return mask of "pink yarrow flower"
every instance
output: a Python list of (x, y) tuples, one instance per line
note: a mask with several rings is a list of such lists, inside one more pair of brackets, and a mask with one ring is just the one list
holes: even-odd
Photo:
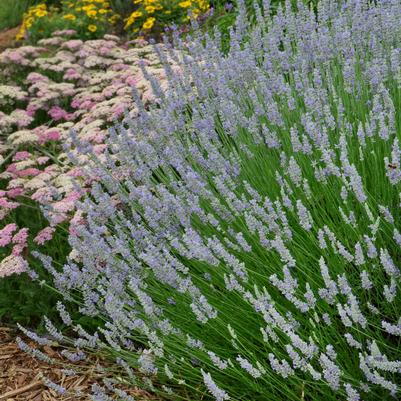
[(31, 153), (26, 151), (19, 151), (21, 152), (16, 152), (12, 160), (15, 161), (20, 161), (25, 160), (31, 156)]
[(0, 231), (0, 247), (2, 247), (6, 246), (11, 243), (13, 236), (14, 231), (18, 230), (16, 224), (12, 223), (11, 223), (7, 225), (1, 230)]
[(14, 188), (7, 191), (7, 196), (10, 198), (15, 198), (22, 195), (24, 193), (24, 189), (19, 187), (18, 188)]
[(36, 176), (37, 175), (41, 173), (41, 171), (35, 168), (26, 168), (28, 169), (22, 170), (17, 172), (18, 177)]
[(28, 237), (28, 228), (22, 228), (13, 236), (12, 241), (13, 244), (17, 244), (26, 246), (26, 242)]
[(73, 114), (66, 112), (65, 110), (58, 106), (53, 106), (48, 112), (49, 116), (53, 118), (56, 121), (63, 120), (69, 121), (73, 119)]
[(28, 263), (26, 261), (21, 255), (16, 255), (12, 254), (0, 261), (0, 278), (12, 275), (13, 274), (20, 274), (26, 271), (28, 267)]
[(42, 245), (46, 242), (52, 239), (55, 231), (55, 228), (53, 227), (47, 227), (38, 232), (38, 233), (34, 239), (34, 242), (38, 244), (38, 245)]
[(39, 134), (39, 143), (42, 144), (43, 144), (49, 141), (55, 141), (59, 140), (61, 135), (60, 134), (59, 130), (55, 129), (56, 128), (52, 128), (40, 133)]

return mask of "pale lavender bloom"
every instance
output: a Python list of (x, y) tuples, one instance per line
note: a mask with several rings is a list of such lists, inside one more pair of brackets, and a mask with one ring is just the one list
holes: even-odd
[(394, 241), (398, 244), (397, 245), (401, 247), (401, 235), (399, 231), (395, 228), (394, 229), (393, 233), (393, 237)]
[(280, 361), (271, 353), (269, 353), (268, 357), (272, 368), (274, 371), (284, 378), (286, 378), (295, 374), (294, 370), (291, 367), (286, 360), (282, 360)]
[(73, 352), (66, 350), (62, 350), (61, 353), (64, 356), (70, 361), (72, 362), (76, 362), (81, 361), (86, 359), (86, 357), (85, 353), (81, 351)]
[(322, 256), (319, 261), (319, 265), (322, 277), (326, 286), (326, 288), (320, 289), (318, 291), (321, 298), (325, 299), (329, 304), (333, 304), (338, 293), (338, 290), (337, 285), (334, 280), (331, 279), (329, 273), (328, 268), (323, 257), (324, 256)]
[(212, 351), (208, 351), (208, 354), (210, 358), (215, 366), (222, 370), (226, 369), (228, 366), (228, 362), (223, 360), (213, 352)]
[(309, 282), (307, 282), (306, 285), (306, 291), (304, 294), (304, 296), (306, 300), (309, 307), (309, 308), (313, 309), (315, 307), (317, 300), (310, 286)]
[(397, 361), (390, 361), (386, 355), (381, 352), (375, 340), (369, 345), (370, 355), (366, 356), (365, 360), (368, 366), (373, 369), (377, 369), (392, 373), (401, 373), (401, 361), (395, 360)]
[(347, 342), (350, 346), (358, 349), (362, 349), (362, 346), (360, 342), (356, 341), (352, 335), (353, 334), (347, 333), (345, 333), (344, 337), (345, 337)]
[(187, 336), (187, 345), (192, 348), (203, 349), (204, 347), (202, 341), (193, 338), (188, 335)]
[(296, 204), (297, 208), (299, 222), (302, 228), (303, 227), (306, 231), (310, 231), (312, 227), (313, 223), (312, 217), (307, 209), (303, 204), (301, 200), (297, 200)]
[(378, 309), (372, 304), (369, 302), (367, 302), (367, 306), (371, 313), (375, 315), (378, 315), (380, 313)]
[(351, 225), (352, 227), (356, 227), (356, 220), (355, 216), (353, 212), (350, 212), (349, 216), (346, 215), (342, 207), (339, 207), (339, 210), (342, 217), (345, 223)]
[(346, 187), (344, 186), (342, 186), (340, 195), (344, 202), (347, 200), (348, 195), (348, 191)]
[(367, 256), (371, 259), (373, 259), (377, 257), (377, 251), (375, 246), (371, 238), (366, 235), (364, 235), (364, 240), (367, 247)]
[(389, 287), (386, 283), (383, 287), (383, 294), (387, 302), (392, 303), (394, 300), (397, 293), (397, 286), (394, 277), (391, 277), (390, 281), (390, 285)]
[(166, 363), (164, 366), (164, 370), (166, 375), (170, 380), (174, 378), (174, 376), (169, 367)]
[(284, 276), (284, 280), (279, 280), (276, 274), (270, 276), (269, 279), (272, 284), (276, 287), (285, 295), (289, 295), (294, 293), (298, 286), (297, 280), (292, 277), (291, 274), (290, 270), (285, 266), (283, 269)]
[(360, 396), (358, 392), (348, 383), (347, 382), (344, 386), (346, 391), (347, 397), (347, 401), (360, 401)]
[(361, 265), (365, 264), (365, 260), (362, 247), (359, 241), (355, 244), (355, 252), (354, 261), (357, 266), (361, 266)]
[(44, 316), (45, 326), (45, 327), (47, 331), (50, 335), (52, 337), (56, 340), (60, 341), (60, 342), (64, 340), (64, 336), (53, 324), (46, 316)]
[(380, 251), (380, 261), (386, 273), (390, 276), (395, 276), (393, 277), (399, 276), (399, 271), (398, 267), (396, 267), (391, 257), (386, 249), (381, 248)]
[(144, 373), (149, 374), (156, 374), (158, 370), (158, 369), (154, 364), (154, 357), (149, 350), (144, 350), (138, 359), (139, 366), (139, 370)]
[(325, 324), (329, 326), (332, 324), (330, 317), (327, 313), (324, 313), (322, 316), (322, 318)]
[(340, 368), (329, 358), (328, 358), (326, 354), (322, 353), (319, 358), (319, 361), (321, 366), (323, 370), (323, 376), (324, 378), (327, 382), (332, 390), (338, 390), (340, 386), (340, 382), (341, 372)]
[(368, 290), (372, 289), (373, 285), (372, 281), (370, 280), (368, 272), (365, 270), (363, 270), (360, 274), (361, 284), (364, 289)]
[(19, 337), (16, 337), (16, 342), (19, 348), (23, 351), (29, 354), (38, 359), (43, 361), (48, 364), (53, 365), (57, 361), (52, 358), (51, 358), (46, 354), (37, 349), (32, 348), (27, 344)]
[(302, 149), (302, 143), (301, 143), (298, 131), (296, 127), (291, 127), (290, 131), (291, 137), (291, 141), (294, 152), (300, 152)]
[(380, 212), (383, 216), (386, 221), (391, 224), (394, 224), (394, 219), (389, 209), (386, 207), (382, 205), (378, 205), (379, 207)]
[(300, 356), (296, 351), (292, 345), (288, 344), (287, 343), (286, 348), (287, 352), (292, 361), (293, 367), (295, 369), (300, 369), (303, 371), (307, 371), (308, 361), (308, 360)]
[(58, 300), (56, 307), (64, 324), (68, 326), (69, 326), (73, 323), (69, 314), (66, 310), (64, 305), (59, 301)]
[(361, 122), (359, 122), (357, 133), (357, 136), (360, 143), (362, 147), (365, 147), (366, 145), (365, 137), (366, 135), (364, 131), (363, 126)]
[(210, 374), (211, 373), (205, 373), (202, 368), (201, 371), (203, 378), (205, 384), (208, 390), (215, 399), (217, 401), (222, 401), (229, 400), (230, 398), (228, 394), (223, 390), (219, 388), (213, 380)]
[(336, 244), (338, 253), (343, 257), (349, 262), (352, 262), (354, 258), (353, 257), (353, 256), (345, 247), (340, 241), (337, 241)]
[(62, 386), (55, 383), (49, 379), (45, 377), (43, 379), (45, 386), (56, 391), (57, 393), (61, 395), (65, 395), (67, 392), (66, 388), (65, 388)]
[(343, 305), (339, 303), (337, 303), (337, 307), (338, 313), (343, 324), (347, 327), (352, 327), (352, 322), (347, 313)]
[[(391, 184), (394, 185), (401, 181), (401, 154), (399, 146), (398, 138), (396, 136), (394, 139), (391, 155), (391, 161), (386, 157), (384, 158), (385, 168), (386, 174)], [(390, 163), (394, 168), (389, 167)]]
[(18, 328), (28, 337), (37, 343), (42, 346), (45, 345), (52, 345), (52, 341), (47, 338), (38, 336), (37, 334), (33, 332), (28, 330), (23, 327), (18, 323), (17, 324)]
[(361, 370), (364, 374), (367, 381), (380, 386), (394, 394), (396, 393), (398, 388), (396, 384), (386, 379), (377, 372), (376, 370), (372, 371), (369, 367), (367, 363), (366, 358), (360, 352), (359, 357), (360, 362), (359, 365)]
[(329, 356), (333, 361), (336, 360), (337, 356), (337, 354), (334, 349), (334, 347), (330, 344), (326, 346), (326, 352), (327, 356)]
[(253, 366), (252, 365), (248, 360), (238, 355), (236, 359), (239, 363), (242, 369), (246, 370), (252, 377), (257, 378), (261, 377), (262, 376), (262, 372), (258, 369)]
[(300, 186), (302, 182), (302, 172), (294, 157), (291, 156), (288, 164), (288, 168), (287, 172), (291, 180), (296, 186)]
[(390, 323), (385, 321), (382, 321), (381, 324), (384, 330), (388, 333), (392, 335), (399, 336), (401, 336), (401, 324), (399, 323), (396, 325)]
[(338, 288), (340, 289), (340, 293), (344, 295), (348, 295), (352, 293), (352, 290), (350, 285), (345, 275), (346, 274), (342, 274), (337, 276)]
[(323, 230), (321, 229), (319, 229), (318, 232), (318, 237), (319, 245), (320, 249), (327, 249), (327, 244), (325, 240), (324, 235), (325, 234)]

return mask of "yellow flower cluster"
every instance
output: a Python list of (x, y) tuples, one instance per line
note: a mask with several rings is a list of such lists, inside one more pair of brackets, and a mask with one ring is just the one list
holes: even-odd
[[(21, 41), (30, 30), (34, 23), (39, 19), (46, 17), (47, 23), (51, 25), (52, 21), (56, 27), (71, 28), (77, 30), (81, 33), (88, 32), (89, 35), (101, 30), (102, 32), (106, 31), (110, 24), (115, 24), (120, 19), (119, 15), (114, 13), (108, 0), (61, 0), (61, 8), (56, 7), (48, 8), (45, 3), (30, 7), (24, 15), (21, 28), (16, 38)], [(39, 25), (44, 26), (46, 22), (42, 21)]]
[[(60, 0), (60, 7), (46, 6), (46, 0), (42, 0), (43, 3), (30, 7), (24, 15), (22, 25), (16, 39), (21, 40), (28, 36), (34, 40), (45, 36), (55, 30), (66, 29), (74, 29), (80, 35), (87, 37), (97, 37), (107, 32), (111, 25), (116, 24), (122, 17), (114, 12), (110, 4), (110, 0)], [(210, 9), (209, 0), (124, 0), (131, 2), (133, 11), (124, 21), (125, 28), (128, 32), (135, 33), (140, 32), (158, 34), (166, 27), (174, 24), (187, 23), (191, 18), (196, 18)]]
[(201, 14), (209, 10), (210, 6), (208, 0), (132, 0), (136, 8), (125, 21), (125, 29), (130, 30), (135, 33), (139, 31), (149, 31), (156, 26), (161, 29), (173, 23), (187, 22), (191, 17), (196, 18)]
[(16, 37), (17, 40), (21, 40), (24, 39), (26, 33), (32, 26), (35, 20), (48, 16), (49, 12), (47, 5), (43, 3), (29, 8), (25, 14), (24, 13), (22, 24), (20, 29)]
[(118, 14), (114, 14), (108, 1), (104, 0), (63, 0), (62, 3), (64, 5), (63, 9), (72, 11), (63, 15), (63, 19), (70, 20), (74, 20), (78, 19), (81, 20), (90, 19), (89, 23), (87, 26), (88, 31), (92, 32), (96, 32), (99, 24), (115, 24), (120, 17)]

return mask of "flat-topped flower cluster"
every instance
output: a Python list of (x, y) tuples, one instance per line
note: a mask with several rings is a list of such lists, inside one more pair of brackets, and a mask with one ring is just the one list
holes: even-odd
[[(83, 172), (98, 179), (78, 209), (85, 221), (69, 239), (74, 251), (62, 270), (53, 267), (50, 257), (40, 256), (54, 278), (56, 287), (68, 300), (80, 293), (81, 313), (100, 317), (105, 323), (94, 336), (76, 328), (81, 337), (76, 346), (105, 349), (127, 370), (128, 380), (140, 380), (142, 375), (169, 399), (261, 400), (366, 401), (400, 399), (401, 275), (401, 208), (401, 3), (397, 0), (370, 2), (363, 0), (321, 0), (316, 13), (299, 0), (296, 11), (289, 0), (270, 17), (268, 0), (264, 0), (262, 10), (255, 1), (255, 27), (249, 28), (243, 0), (239, 0), (239, 18), (230, 33), (230, 51), (222, 55), (219, 31), (210, 36), (196, 33), (186, 45), (176, 35), (175, 46), (184, 54), (179, 76), (165, 63), (168, 91), (159, 90), (156, 80), (151, 80), (160, 106), (147, 109), (137, 100), (138, 115), (112, 127), (103, 159), (97, 161), (96, 146), (79, 141), (79, 149), (95, 163)], [(97, 388), (94, 400), (110, 399)], [(63, 310), (65, 322), (73, 324)]]
[[(93, 144), (96, 154), (101, 154), (105, 147), (105, 139), (108, 135), (107, 128), (115, 121), (123, 119), (126, 109), (133, 118), (137, 112), (132, 99), (132, 87), (147, 105), (155, 99), (150, 85), (144, 78), (140, 63), (144, 64), (164, 81), (165, 76), (159, 60), (151, 46), (144, 41), (121, 43), (118, 37), (107, 35), (102, 39), (87, 41), (67, 38), (75, 31), (59, 31), (51, 38), (41, 40), (38, 46), (27, 46), (6, 50), (0, 54), (0, 147), (1, 177), (4, 185), (0, 193), (0, 220), (4, 223), (12, 219), (7, 216), (13, 211), (30, 200), (46, 208), (44, 211), (50, 225), (37, 233), (31, 233), (36, 244), (40, 245), (52, 238), (56, 225), (72, 219), (71, 232), (74, 224), (80, 221), (80, 213), (75, 214), (75, 203), (90, 185), (90, 181), (83, 178), (79, 168), (74, 167), (69, 160), (63, 147), (71, 143), (70, 130), (74, 130), (79, 138)], [(10, 248), (9, 256), (0, 262), (0, 277), (25, 270), (26, 263), (22, 254), (27, 245), (27, 227), (19, 227), (19, 231), (14, 223), (10, 222), (0, 233), (0, 246)]]

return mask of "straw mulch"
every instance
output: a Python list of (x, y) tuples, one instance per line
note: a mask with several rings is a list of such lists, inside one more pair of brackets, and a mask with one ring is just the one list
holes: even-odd
[(15, 37), (19, 30), (19, 27), (15, 27), (17, 28), (8, 29), (0, 31), (0, 51), (10, 47), (13, 47), (15, 43)]
[[(95, 367), (101, 362), (104, 367), (104, 361), (96, 357), (92, 357), (87, 361), (80, 363), (80, 374), (76, 376), (65, 376), (61, 370), (63, 368), (54, 365), (50, 365), (34, 358), (19, 349), (14, 339), (18, 335), (30, 346), (37, 348), (38, 346), (30, 340), (25, 338), (11, 329), (4, 327), (0, 327), (0, 401), (79, 401), (90, 400), (91, 388), (94, 383), (102, 384), (102, 378), (107, 377), (106, 373), (100, 376)], [(137, 400), (156, 400), (158, 399), (144, 391), (135, 388), (123, 389)], [(62, 361), (68, 361), (59, 353), (62, 347), (45, 346), (38, 348), (50, 357)], [(43, 380), (43, 376), (62, 386), (68, 390), (69, 395), (60, 395), (56, 391), (45, 386)], [(83, 396), (70, 395), (80, 390)]]

